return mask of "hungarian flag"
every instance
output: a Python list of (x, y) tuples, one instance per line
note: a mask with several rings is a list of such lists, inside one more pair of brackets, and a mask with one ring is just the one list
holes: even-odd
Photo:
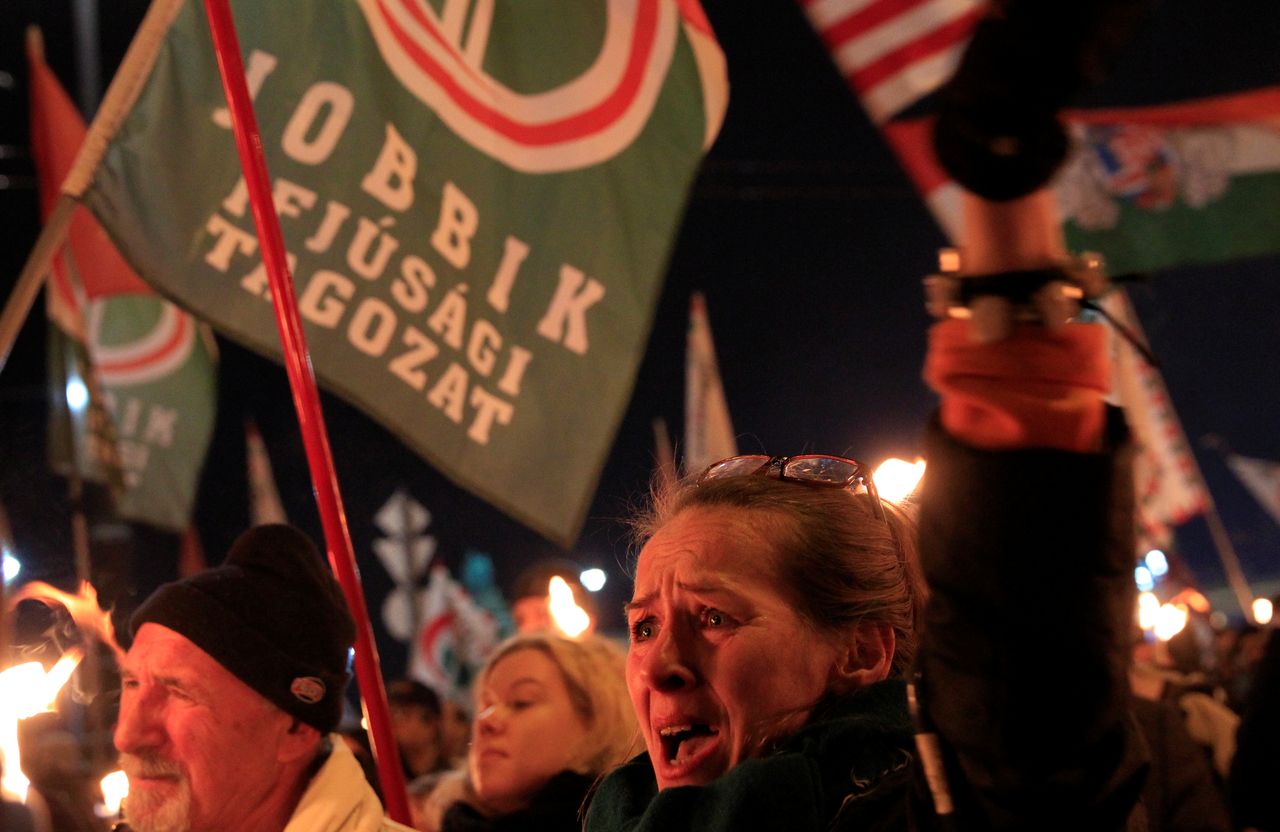
[[(1271, 207), (1280, 204), (1280, 86), (1163, 106), (1099, 110), (1079, 110), (1063, 113), (1073, 140), (1071, 155), (1051, 185), (1057, 196), (1068, 246), (1073, 250), (1104, 252), (1110, 272), (1150, 271), (1171, 266), (1268, 254), (1280, 248), (1276, 230), (1280, 212)], [(959, 186), (948, 178), (933, 154), (929, 119), (912, 119), (881, 125), (888, 141), (948, 235), (957, 239), (960, 219)]]
[[(1280, 85), (1158, 106), (1068, 111), (1062, 115), (1072, 138), (1071, 155), (1054, 182), (1068, 244), (1073, 249), (1105, 252), (1111, 273), (1153, 270), (1175, 265), (1260, 255), (1280, 249), (1275, 230), (1280, 216), (1270, 207), (1280, 203)], [(950, 79), (988, 2), (976, 0), (801, 0), (802, 6), (870, 117), (875, 121), (949, 237), (959, 239), (959, 188), (942, 169), (933, 154), (930, 119), (901, 116)]]
[[(116, 508), (120, 516), (175, 531), (188, 528), (200, 471), (212, 430), (216, 397), (212, 345), (193, 317), (158, 297), (134, 274), (88, 210), (78, 208), (71, 222), (66, 245), (55, 259), (47, 286), (47, 307), (51, 322), (49, 359), (51, 388), (50, 453), (55, 469), (122, 486)], [(32, 117), (32, 145), (39, 177), (42, 213), (47, 218), (87, 132), (82, 118), (44, 60), (38, 32), (28, 34)]]
[[(727, 94), (724, 60), (696, 0), (455, 0), (437, 5), (407, 0), (241, 2), (232, 3), (312, 357), (319, 382), (365, 410), (448, 476), (541, 533), (564, 544), (575, 539), (631, 391), (688, 186), (721, 121)], [(101, 119), (106, 156), (66, 187), (84, 199), (146, 281), (229, 336), (267, 355), (280, 355), (268, 289), (201, 4), (158, 0), (148, 13), (119, 88), (126, 99)]]

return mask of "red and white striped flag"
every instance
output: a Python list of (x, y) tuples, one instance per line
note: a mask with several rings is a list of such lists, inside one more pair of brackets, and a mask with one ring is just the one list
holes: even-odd
[(975, 26), (987, 7), (985, 0), (800, 0), (810, 21), (826, 43), (837, 66), (858, 95), (869, 116), (878, 124), (884, 123), (947, 81), (953, 75)]

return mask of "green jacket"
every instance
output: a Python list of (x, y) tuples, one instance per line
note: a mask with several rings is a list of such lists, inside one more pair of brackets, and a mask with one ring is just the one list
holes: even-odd
[(774, 754), (744, 762), (707, 786), (670, 788), (659, 792), (648, 755), (640, 755), (610, 774), (602, 783), (588, 807), (586, 832), (677, 832), (681, 830), (749, 832), (753, 830), (826, 830), (838, 814), (842, 826), (856, 818), (850, 829), (903, 829), (911, 779), (912, 729), (906, 706), (905, 686), (901, 680), (888, 680), (818, 708), (809, 724)]

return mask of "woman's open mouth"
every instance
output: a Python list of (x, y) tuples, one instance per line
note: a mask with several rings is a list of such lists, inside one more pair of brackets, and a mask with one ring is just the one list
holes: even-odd
[(702, 772), (705, 776), (696, 776), (708, 761), (718, 752), (720, 745), (720, 735), (717, 729), (705, 723), (691, 722), (669, 725), (658, 730), (662, 758), (657, 767), (661, 787), (708, 781), (723, 772)]
[(665, 761), (674, 766), (690, 759), (718, 733), (707, 724), (695, 724), (664, 727), (659, 731)]

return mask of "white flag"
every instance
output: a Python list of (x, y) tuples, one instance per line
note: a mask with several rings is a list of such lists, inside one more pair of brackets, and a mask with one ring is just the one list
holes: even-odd
[(678, 479), (678, 471), (675, 461), (674, 453), (665, 420), (656, 417), (652, 422), (655, 444), (655, 478), (661, 482), (663, 488), (673, 486)]
[(719, 372), (704, 297), (696, 292), (691, 299), (686, 359), (686, 387), (683, 468), (685, 474), (698, 472), (714, 462), (737, 454), (736, 441)]
[(264, 441), (255, 422), (246, 419), (245, 428), (248, 485), (250, 498), (250, 517), (252, 526), (288, 522), (276, 485), (272, 467)]
[(1268, 512), (1278, 525), (1280, 522), (1280, 462), (1246, 457), (1233, 453), (1227, 455), (1226, 461), (1231, 469), (1245, 485), (1253, 496)]

